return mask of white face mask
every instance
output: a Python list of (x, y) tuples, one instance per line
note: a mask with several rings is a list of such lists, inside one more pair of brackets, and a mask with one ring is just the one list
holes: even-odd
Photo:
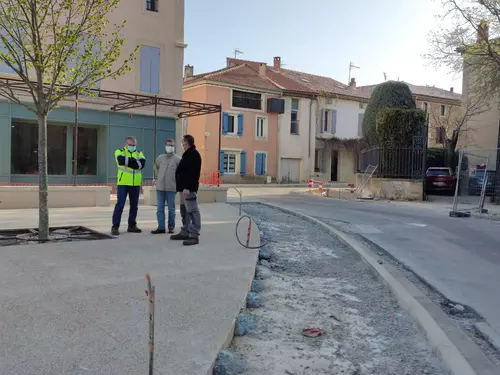
[(170, 154), (174, 152), (174, 147), (172, 146), (165, 146), (165, 151)]

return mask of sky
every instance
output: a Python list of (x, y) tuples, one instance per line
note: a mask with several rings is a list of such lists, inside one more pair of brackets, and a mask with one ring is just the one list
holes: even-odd
[(236, 48), (243, 52), (238, 58), (266, 62), (271, 65), (274, 56), (280, 56), (285, 68), (330, 77), (345, 83), (349, 80), (349, 62), (361, 68), (351, 70), (358, 86), (381, 83), (386, 72), (388, 80), (399, 80), (419, 85), (428, 85), (448, 89), (454, 87), (455, 92), (461, 92), (461, 76), (444, 69), (437, 71), (422, 57), (428, 50), (428, 32), (438, 26), (436, 18), (440, 11), (440, 0), (250, 0), (185, 0), (185, 43), (189, 44), (185, 52), (185, 64), (194, 65), (194, 74), (225, 68), (226, 57), (232, 57)]

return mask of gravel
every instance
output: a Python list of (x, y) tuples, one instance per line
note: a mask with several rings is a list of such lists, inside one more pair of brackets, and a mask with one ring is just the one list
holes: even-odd
[[(249, 309), (244, 313), (253, 315), (256, 322), (247, 335), (235, 338), (230, 349), (246, 360), (247, 366), (242, 373), (249, 375), (282, 374), (295, 375), (330, 374), (356, 375), (367, 374), (394, 375), (448, 374), (431, 351), (424, 337), (419, 331), (410, 316), (401, 309), (391, 293), (370, 267), (360, 258), (358, 254), (318, 227), (295, 216), (259, 204), (245, 204), (244, 209), (255, 221), (260, 229), (263, 242), (272, 241), (266, 247), (270, 254), (269, 261), (261, 260), (257, 273), (262, 291), (258, 294), (263, 305), (256, 309)], [(303, 328), (320, 328), (327, 332), (316, 339), (302, 336)]]

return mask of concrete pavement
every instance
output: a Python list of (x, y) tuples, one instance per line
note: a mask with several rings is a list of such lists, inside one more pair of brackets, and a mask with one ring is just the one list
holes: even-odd
[(500, 298), (496, 297), (500, 288), (500, 221), (480, 220), (474, 218), (460, 219), (448, 217), (448, 210), (438, 210), (425, 208), (411, 203), (404, 204), (361, 202), (337, 200), (297, 193), (291, 190), (283, 192), (282, 196), (264, 191), (244, 189), (244, 200), (262, 200), (291, 208), (326, 221), (345, 232), (359, 234), (381, 247), (405, 264), (449, 299), (472, 307), (483, 316), (491, 327), (500, 335)]
[[(228, 344), (234, 320), (244, 303), (254, 272), (258, 252), (239, 247), (234, 234), (234, 226), (238, 216), (238, 209), (224, 204), (201, 204), (203, 224), (200, 246), (183, 247), (181, 243), (170, 241), (167, 236), (152, 236), (148, 231), (156, 227), (155, 208), (140, 206), (138, 223), (144, 231), (144, 234), (122, 234), (118, 239), (4, 247), (0, 248), (0, 370), (1, 375), (20, 374), (120, 374), (146, 374), (148, 366), (147, 334), (148, 330), (144, 274), (150, 271), (157, 293), (155, 341), (156, 345), (156, 374), (207, 374), (223, 344)], [(109, 231), (112, 207), (87, 209), (51, 209), (51, 225), (84, 225), (100, 231)], [(37, 227), (37, 210), (0, 210), (0, 228)], [(258, 230), (253, 230), (252, 243), (258, 242)], [(246, 236), (246, 225), (241, 227), (241, 235)]]

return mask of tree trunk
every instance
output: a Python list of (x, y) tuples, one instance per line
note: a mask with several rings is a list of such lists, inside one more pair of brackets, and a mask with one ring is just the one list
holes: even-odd
[(48, 179), (47, 156), (47, 114), (37, 114), (38, 122), (38, 158), (39, 180), (39, 241), (47, 241), (49, 238), (49, 223), (48, 200)]

